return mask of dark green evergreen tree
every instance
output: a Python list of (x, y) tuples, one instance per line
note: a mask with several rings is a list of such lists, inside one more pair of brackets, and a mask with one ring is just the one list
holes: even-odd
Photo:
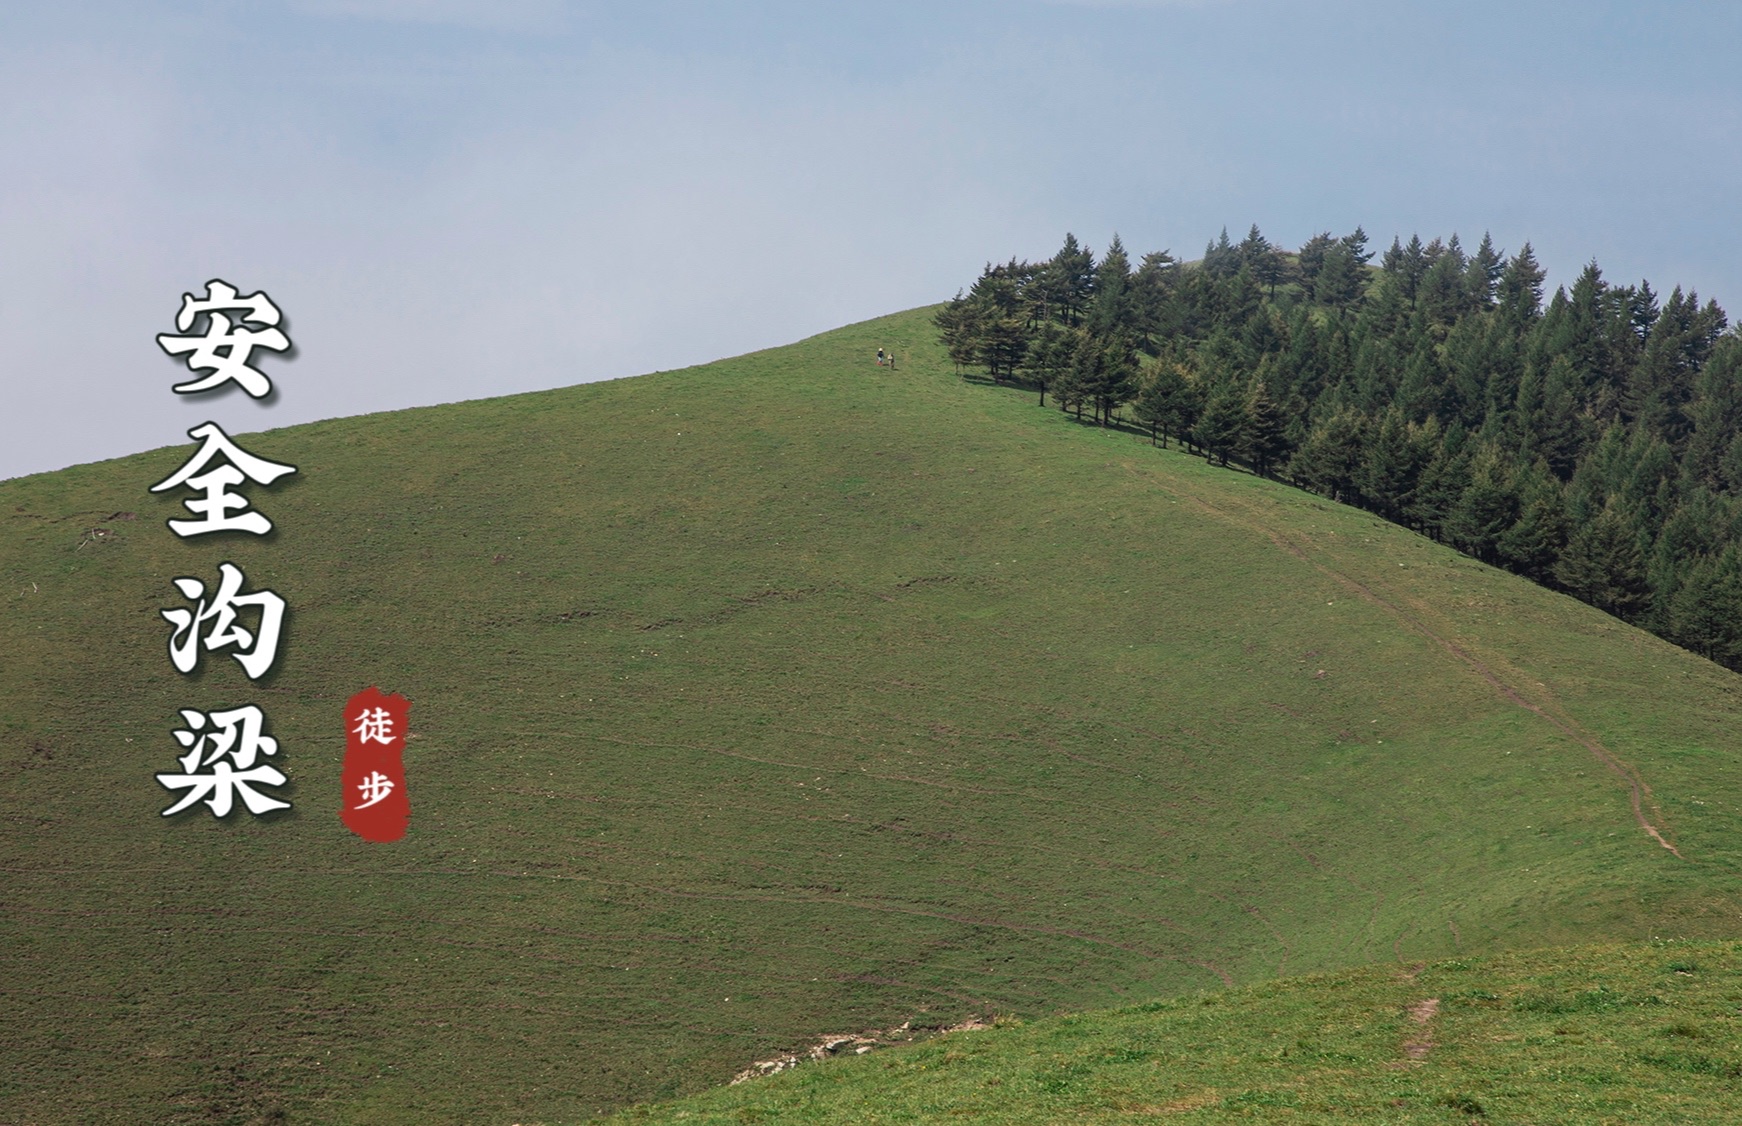
[(1055, 400), (1062, 411), (1074, 410), (1078, 421), (1082, 418), (1083, 407), (1092, 401), (1095, 387), (1100, 377), (1100, 367), (1104, 360), (1104, 353), (1100, 340), (1084, 329), (1074, 330), (1070, 359), (1060, 371), (1054, 382)]
[(1357, 489), (1357, 481), (1360, 476), (1368, 423), (1365, 415), (1353, 409), (1344, 409), (1333, 414), (1313, 428), (1290, 462), (1290, 475), (1333, 500), (1359, 504), (1361, 499)]
[(1460, 316), (1473, 307), (1467, 287), (1467, 262), (1458, 247), (1455, 234), (1450, 245), (1421, 278), (1416, 304), (1428, 323), (1438, 329), (1437, 337), (1443, 339), (1444, 333)]
[(1326, 231), (1314, 236), (1301, 246), (1297, 253), (1297, 271), (1304, 291), (1310, 297), (1315, 292), (1318, 278), (1322, 271), (1326, 254), (1337, 241)]
[(1099, 422), (1103, 425), (1111, 425), (1114, 412), (1134, 394), (1138, 365), (1134, 345), (1129, 335), (1122, 330), (1116, 330), (1098, 339), (1100, 357), (1085, 385)]
[(1562, 486), (1545, 463), (1539, 461), (1515, 473), (1513, 487), (1519, 508), (1518, 518), (1498, 538), (1495, 547), (1498, 557), (1507, 567), (1540, 583), (1551, 583), (1554, 568), (1567, 541), (1568, 531)]
[(1632, 290), (1629, 302), (1629, 320), (1638, 339), (1643, 342), (1648, 339), (1660, 312), (1655, 294), (1647, 281), (1642, 280), (1639, 286)]
[(1207, 245), (1201, 265), (1204, 272), (1213, 280), (1220, 280), (1237, 273), (1241, 266), (1240, 254), (1235, 245), (1230, 241), (1226, 227), (1223, 227), (1218, 238)]
[(1463, 435), (1457, 428), (1449, 434), (1443, 430), (1437, 418), (1429, 417), (1425, 422), (1409, 425), (1408, 430), (1422, 464), (1415, 488), (1404, 511), (1404, 521), (1437, 540), (1444, 538), (1445, 523), (1468, 481), (1468, 459), (1463, 452)]
[(1502, 537), (1518, 519), (1519, 509), (1510, 468), (1504, 456), (1492, 446), (1484, 446), (1476, 451), (1471, 462), (1469, 483), (1446, 518), (1445, 529), (1448, 539), (1466, 553), (1489, 562), (1498, 561), (1498, 547)]
[(1536, 261), (1531, 245), (1527, 242), (1508, 263), (1501, 275), (1498, 286), (1499, 307), (1503, 317), (1519, 332), (1533, 324), (1541, 313), (1545, 272)]
[(1021, 367), (1021, 373), (1039, 388), (1040, 405), (1044, 406), (1048, 387), (1056, 383), (1061, 373), (1070, 364), (1076, 341), (1076, 333), (1055, 320), (1047, 320), (1041, 324), (1030, 342)]
[(980, 353), (980, 310), (968, 300), (964, 294), (959, 291), (956, 297), (942, 307), (934, 317), (934, 322), (940, 330), (947, 353), (960, 374), (963, 368), (975, 363)]
[(1709, 362), (1702, 369), (1695, 382), (1695, 396), (1688, 408), (1693, 428), (1683, 461), (1684, 481), (1713, 490), (1742, 491), (1742, 477), (1734, 474), (1725, 457), (1742, 434), (1742, 337), (1726, 336), (1715, 344)]
[(1145, 347), (1153, 348), (1160, 338), (1178, 338), (1182, 326), (1176, 291), (1179, 280), (1179, 264), (1167, 251), (1145, 254), (1131, 280), (1132, 329)]
[(1470, 257), (1465, 276), (1465, 285), (1468, 307), (1476, 311), (1484, 311), (1494, 306), (1501, 276), (1504, 270), (1504, 259), (1502, 253), (1495, 248), (1490, 235), (1485, 232), (1477, 251)]
[(1674, 640), (1709, 658), (1734, 669), (1742, 666), (1742, 556), (1733, 542), (1716, 556), (1703, 556), (1695, 559), (1672, 599), (1667, 631)]
[(1269, 298), (1274, 299), (1276, 287), (1286, 278), (1286, 261), (1280, 250), (1260, 233), (1258, 226), (1254, 223), (1237, 249), (1241, 266), (1250, 271), (1255, 280), (1262, 286), (1267, 288)]
[(1072, 234), (1067, 233), (1062, 247), (1041, 271), (1044, 300), (1042, 304), (1047, 313), (1070, 325), (1078, 323), (1093, 293), (1095, 273), (1095, 262), (1089, 248), (1080, 245)]
[(1684, 644), (1690, 643), (1677, 635), (1673, 620), (1679, 592), (1697, 560), (1718, 554), (1731, 538), (1727, 533), (1731, 518), (1726, 502), (1703, 487), (1692, 488), (1665, 520), (1655, 539), (1647, 563), (1647, 579), (1651, 592), (1652, 612), (1649, 627)]
[(1225, 466), (1229, 464), (1229, 459), (1237, 454), (1245, 440), (1247, 414), (1243, 395), (1237, 385), (1226, 383), (1212, 390), (1200, 416), (1194, 425), (1193, 436), (1197, 445), (1203, 448), (1207, 456), (1214, 464)]
[(1134, 410), (1139, 421), (1150, 428), (1153, 445), (1158, 434), (1165, 449), (1170, 436), (1183, 436), (1189, 432), (1197, 417), (1195, 394), (1178, 363), (1165, 360), (1151, 367), (1141, 382), (1134, 404)]
[(1286, 431), (1286, 423), (1261, 379), (1254, 379), (1246, 394), (1244, 403), (1245, 419), (1237, 453), (1261, 476), (1270, 476), (1274, 466), (1289, 453), (1289, 447)]
[(1359, 300), (1365, 290), (1366, 280), (1366, 260), (1372, 256), (1365, 251), (1366, 236), (1358, 227), (1356, 232), (1338, 240), (1325, 250), (1320, 268), (1313, 284), (1313, 296), (1319, 303), (1346, 308)]
[(1611, 503), (1589, 523), (1574, 530), (1554, 570), (1555, 578), (1569, 593), (1618, 617), (1629, 620), (1644, 610), (1649, 590), (1644, 560), (1631, 519)]
[(1401, 522), (1406, 520), (1420, 476), (1431, 455), (1421, 446), (1400, 409), (1393, 405), (1379, 420), (1364, 454), (1358, 485), (1367, 503), (1383, 516)]
[(1116, 233), (1094, 274), (1094, 292), (1086, 323), (1092, 332), (1106, 336), (1118, 331), (1127, 331), (1132, 327), (1135, 311), (1132, 290), (1132, 273), (1129, 258)]
[(1524, 427), (1526, 449), (1543, 459), (1561, 480), (1570, 479), (1585, 445), (1590, 440), (1589, 426), (1578, 410), (1579, 381), (1567, 356), (1556, 356), (1543, 379), (1537, 380), (1534, 370), (1527, 368), (1520, 390), (1519, 415)]

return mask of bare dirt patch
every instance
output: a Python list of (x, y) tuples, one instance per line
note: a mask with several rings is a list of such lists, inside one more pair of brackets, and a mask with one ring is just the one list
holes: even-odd
[(756, 1062), (733, 1077), (731, 1085), (788, 1070), (808, 1060), (814, 1061), (842, 1055), (865, 1054), (877, 1048), (911, 1042), (923, 1034), (943, 1034), (986, 1030), (995, 1027), (995, 1020), (976, 1016), (946, 1027), (914, 1028), (910, 1020), (890, 1030), (869, 1030), (854, 1034), (833, 1034), (822, 1037), (807, 1049)]
[(1431, 1025), (1439, 1010), (1440, 998), (1428, 998), (1411, 1004), (1407, 1010), (1410, 1019), (1418, 1028), (1417, 1033), (1404, 1042), (1403, 1051), (1408, 1061), (1418, 1063), (1426, 1057), (1435, 1045), (1431, 1035)]

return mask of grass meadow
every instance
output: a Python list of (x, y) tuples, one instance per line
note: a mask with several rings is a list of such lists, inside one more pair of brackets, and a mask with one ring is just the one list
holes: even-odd
[(1443, 1126), (1466, 1123), (1532, 1123), (1538, 1126), (1674, 1126), (1742, 1120), (1737, 1002), (1742, 1000), (1737, 943), (1659, 942), (1546, 950), (1316, 975), (975, 1032), (959, 1032), (866, 1058), (833, 1059), (670, 1104), (637, 1107), (620, 1115), (622, 1123), (722, 1124), (832, 1121), (872, 1124), (927, 1122), (1127, 1124), (1163, 1120), (1189, 1126), (1258, 1121)]
[[(1444, 1028), (1515, 1012), (1456, 1004), (1438, 978), (1395, 984), (1397, 967), (1568, 943), (1737, 937), (1742, 679), (1647, 634), (1362, 513), (1036, 406), (1032, 395), (959, 378), (922, 308), (701, 367), (568, 389), (306, 425), (242, 438), (250, 453), (299, 466), (296, 477), (249, 495), (278, 525), (273, 536), (182, 542), (163, 527), (184, 498), (146, 491), (181, 465), (192, 444), (0, 484), (0, 1121), (27, 1123), (560, 1123), (716, 1087), (750, 1064), (837, 1032), (936, 1028), (996, 1014), (1031, 1022), (1012, 1036), (1065, 1036), (1051, 1014), (1147, 1004), (1179, 1018), (1263, 1011), (1272, 979), (1357, 968), (1342, 1004), (1382, 1009), (1371, 1035), (1394, 1047), (1398, 1007), (1427, 987), (1445, 992)], [(262, 707), (295, 808), (265, 817), (162, 816), (179, 708)], [(184, 678), (165, 654), (173, 576), (212, 576), (229, 559), (292, 606), (278, 668), (258, 685), (218, 654)], [(359, 841), (338, 820), (344, 700), (369, 684), (411, 699), (410, 834), (390, 846)], [(1285, 1087), (1231, 1070), (1202, 1080), (1217, 1100)], [(887, 1059), (961, 1051), (956, 1035)], [(1349, 1081), (1361, 1099), (1387, 1091), (1383, 1077)]]

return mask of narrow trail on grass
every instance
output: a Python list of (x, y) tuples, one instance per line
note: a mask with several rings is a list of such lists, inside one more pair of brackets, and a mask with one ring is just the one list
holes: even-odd
[(1303, 545), (1300, 538), (1278, 528), (1251, 503), (1234, 500), (1233, 505), (1242, 511), (1237, 513), (1194, 494), (1174, 488), (1128, 463), (1125, 468), (1215, 518), (1268, 539), (1275, 545), (1394, 617), (1408, 629), (1436, 644), (1485, 681), (1504, 699), (1553, 725), (1566, 736), (1582, 746), (1628, 786), (1633, 817), (1646, 834), (1679, 859), (1686, 859), (1646, 813), (1647, 805), (1658, 822), (1664, 819), (1648, 785), (1638, 773), (1569, 716), (1558, 715), (1526, 696), (1468, 650), (1427, 626), (1419, 617), (1428, 609), (1419, 603), (1413, 604), (1413, 612), (1374, 591), (1369, 585), (1309, 555), (1310, 541)]
[(1633, 815), (1639, 827), (1662, 847), (1678, 857), (1684, 859), (1676, 846), (1668, 840), (1646, 815), (1645, 806), (1649, 801), (1655, 816), (1661, 819), (1663, 814), (1651, 797), (1650, 787), (1636, 771), (1570, 718), (1557, 715), (1522, 695), (1479, 659), (1459, 645), (1436, 633), (1406, 611), (1376, 594), (1363, 583), (1309, 560), (1316, 570), (1336, 578), (1360, 592), (1365, 598), (1382, 607), (1426, 637), (1438, 644), (1492, 685), (1498, 692), (1514, 703), (1552, 724), (1564, 734), (1583, 746), (1627, 786)]

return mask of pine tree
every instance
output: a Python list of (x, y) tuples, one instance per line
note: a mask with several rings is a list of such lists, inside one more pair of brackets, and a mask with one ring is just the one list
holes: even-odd
[(1496, 562), (1498, 545), (1502, 537), (1518, 518), (1518, 500), (1512, 484), (1512, 475), (1504, 457), (1493, 446), (1483, 446), (1472, 457), (1469, 483), (1446, 519), (1446, 532), (1449, 539), (1463, 551), (1485, 561)]
[(1442, 539), (1445, 522), (1468, 480), (1467, 460), (1462, 455), (1462, 434), (1454, 430), (1449, 436), (1434, 416), (1421, 423), (1411, 423), (1407, 429), (1422, 464), (1415, 488), (1404, 511), (1404, 518), (1408, 523), (1437, 540)]
[(1358, 228), (1356, 233), (1338, 240), (1325, 250), (1319, 272), (1313, 283), (1313, 298), (1322, 304), (1344, 307), (1354, 304), (1363, 294), (1366, 282), (1365, 271), (1365, 259), (1372, 256), (1364, 253), (1365, 235)]
[(1695, 426), (1693, 401), (1698, 374), (1709, 358), (1725, 321), (1724, 314), (1713, 305), (1701, 310), (1696, 292), (1684, 295), (1679, 285), (1654, 319), (1623, 401), (1628, 416), (1636, 418), (1679, 450), (1684, 448)]
[(1733, 476), (1726, 468), (1726, 455), (1742, 432), (1742, 337), (1732, 335), (1724, 338), (1715, 346), (1711, 357), (1696, 379), (1695, 397), (1688, 410), (1693, 428), (1683, 459), (1683, 475), (1685, 480), (1716, 490), (1742, 488), (1742, 477)]
[(1070, 361), (1064, 365), (1055, 381), (1055, 400), (1063, 411), (1074, 410), (1079, 421), (1082, 417), (1083, 406), (1091, 400), (1103, 358), (1101, 342), (1085, 329), (1074, 330)]
[(1529, 448), (1547, 461), (1549, 467), (1562, 481), (1569, 480), (1590, 437), (1585, 422), (1577, 412), (1578, 379), (1568, 358), (1564, 355), (1555, 358), (1541, 384), (1539, 394), (1532, 372), (1527, 370), (1520, 393), (1519, 408), (1529, 432)]
[(1567, 541), (1568, 532), (1562, 486), (1542, 461), (1515, 473), (1514, 487), (1519, 503), (1519, 518), (1496, 540), (1495, 549), (1500, 559), (1509, 569), (1541, 583), (1552, 580), (1554, 567)]
[(980, 339), (979, 358), (997, 383), (1013, 375), (1023, 358), (1027, 348), (1028, 336), (1021, 318), (1014, 316), (1002, 316), (988, 319), (984, 324)]
[(1041, 275), (1049, 312), (1068, 325), (1077, 324), (1088, 305), (1094, 289), (1095, 267), (1093, 256), (1089, 249), (1078, 244), (1073, 234), (1067, 233), (1064, 243), (1052, 259), (1042, 268)]
[(1131, 299), (1134, 330), (1146, 346), (1152, 345), (1158, 336), (1173, 336), (1179, 332), (1177, 303), (1175, 299), (1179, 276), (1179, 264), (1167, 250), (1145, 254), (1131, 280)]
[(1339, 240), (1349, 252), (1351, 257), (1359, 267), (1365, 267), (1374, 255), (1366, 249), (1370, 238), (1359, 224), (1354, 231)]
[(1409, 244), (1401, 250), (1399, 257), (1399, 277), (1402, 284), (1402, 292), (1413, 308), (1416, 302), (1420, 284), (1430, 265), (1425, 251), (1418, 234), (1413, 233)]
[(1735, 544), (1730, 544), (1717, 556), (1701, 556), (1690, 566), (1686, 577), (1674, 594), (1669, 613), (1669, 635), (1681, 644), (1733, 670), (1742, 669), (1742, 555)]
[(1075, 333), (1053, 319), (1043, 322), (1035, 333), (1023, 360), (1022, 373), (1039, 387), (1040, 406), (1044, 406), (1048, 386), (1056, 383), (1062, 371), (1070, 362), (1075, 343)]
[(975, 310), (972, 318), (975, 346), (974, 359), (985, 366), (996, 382), (1014, 373), (1026, 350), (1028, 334), (1028, 306), (1022, 291), (1026, 271), (1014, 261), (1007, 266), (993, 266), (989, 263), (968, 294), (967, 301)]
[(1268, 288), (1269, 295), (1273, 300), (1276, 287), (1284, 278), (1284, 260), (1280, 251), (1261, 234), (1258, 226), (1254, 223), (1243, 241), (1239, 244), (1237, 251), (1242, 268), (1248, 269), (1259, 284)]
[(1457, 239), (1454, 234), (1452, 246), (1438, 258), (1422, 277), (1417, 296), (1417, 305), (1429, 323), (1445, 330), (1469, 307), (1466, 273), (1468, 263), (1455, 245)]
[(1232, 276), (1218, 282), (1219, 306), (1218, 326), (1231, 334), (1241, 334), (1252, 321), (1260, 316), (1263, 309), (1263, 290), (1250, 269), (1243, 267)]
[(1531, 245), (1527, 242), (1508, 263), (1501, 275), (1498, 285), (1499, 307), (1504, 318), (1520, 331), (1534, 323), (1541, 314), (1545, 273), (1536, 261)]
[(1302, 304), (1293, 310), (1284, 333), (1288, 345), (1280, 361), (1279, 371), (1283, 373), (1288, 394), (1302, 396), (1310, 403), (1328, 387), (1331, 370), (1324, 342), (1324, 336), (1311, 309)]
[(1419, 421), (1446, 413), (1448, 381), (1442, 368), (1439, 353), (1431, 337), (1424, 334), (1418, 340), (1415, 349), (1405, 362), (1394, 400), (1408, 420)]
[(1235, 249), (1240, 265), (1249, 267), (1254, 266), (1271, 251), (1271, 244), (1261, 233), (1257, 224), (1253, 223), (1245, 237)]
[(1238, 453), (1244, 441), (1247, 419), (1244, 398), (1239, 388), (1230, 382), (1214, 389), (1193, 429), (1196, 444), (1204, 449), (1208, 457), (1217, 465), (1228, 466), (1230, 457)]
[(1635, 519), (1642, 545), (1648, 544), (1675, 505), (1674, 484), (1677, 475), (1674, 453), (1661, 438), (1642, 427), (1635, 427), (1630, 434), (1618, 476), (1610, 480), (1609, 491)]
[(1627, 448), (1629, 441), (1626, 428), (1617, 421), (1607, 427), (1597, 442), (1587, 450), (1567, 487), (1567, 512), (1572, 526), (1579, 527), (1592, 522), (1609, 502), (1611, 493), (1618, 492), (1622, 481), (1631, 469)]
[(1221, 231), (1219, 237), (1207, 246), (1202, 263), (1203, 269), (1212, 279), (1217, 280), (1231, 276), (1238, 271), (1241, 265), (1239, 252), (1229, 238), (1225, 225)]
[(1554, 570), (1555, 579), (1571, 594), (1618, 617), (1629, 620), (1645, 609), (1648, 590), (1644, 560), (1632, 521), (1611, 503), (1591, 522), (1575, 530)]
[(1485, 232), (1477, 251), (1470, 258), (1465, 275), (1465, 288), (1469, 307), (1480, 312), (1494, 307), (1499, 281), (1504, 269), (1503, 254), (1494, 247), (1490, 234)]
[(1415, 488), (1430, 456), (1415, 440), (1401, 411), (1394, 405), (1381, 418), (1364, 455), (1358, 482), (1361, 491), (1375, 512), (1402, 523), (1411, 505)]
[(1290, 462), (1289, 473), (1308, 486), (1332, 499), (1348, 503), (1358, 503), (1360, 499), (1357, 489), (1367, 428), (1367, 419), (1358, 411), (1346, 409), (1331, 415), (1312, 429)]
[(1141, 391), (1137, 404), (1138, 417), (1152, 428), (1152, 441), (1155, 431), (1159, 430), (1164, 448), (1170, 436), (1184, 438), (1191, 434), (1200, 413), (1200, 404), (1196, 390), (1179, 364), (1171, 361), (1162, 361), (1153, 368)]
[(1516, 383), (1509, 388), (1497, 386), (1498, 381), (1511, 379), (1510, 370), (1516, 363), (1517, 346), (1515, 337), (1501, 329), (1499, 320), (1492, 316), (1465, 316), (1447, 334), (1441, 353), (1446, 374), (1444, 411), (1449, 419), (1455, 419), (1467, 427), (1479, 426), (1490, 409), (1490, 390), (1510, 404), (1516, 400)]
[(1091, 331), (1104, 336), (1118, 330), (1130, 329), (1133, 320), (1130, 260), (1116, 234), (1095, 270), (1094, 293), (1084, 322)]
[(940, 330), (946, 350), (959, 374), (965, 366), (973, 364), (980, 353), (980, 310), (959, 291), (956, 297), (942, 307), (934, 316), (934, 323)]
[(1381, 270), (1396, 283), (1400, 286), (1404, 284), (1407, 256), (1398, 236), (1394, 236), (1393, 242), (1381, 258)]
[(1642, 280), (1639, 286), (1633, 289), (1629, 302), (1629, 320), (1638, 339), (1642, 342), (1647, 340), (1660, 313), (1655, 294), (1647, 281)]
[(1085, 385), (1096, 412), (1097, 419), (1104, 425), (1110, 425), (1113, 414), (1133, 393), (1137, 367), (1135, 350), (1128, 334), (1120, 329), (1098, 339), (1100, 357)]
[(1286, 424), (1262, 380), (1254, 379), (1245, 397), (1244, 406), (1245, 418), (1238, 451), (1241, 457), (1249, 463), (1260, 476), (1270, 476), (1271, 467), (1287, 454), (1289, 449), (1286, 433)]
[(1688, 578), (1695, 561), (1719, 553), (1727, 542), (1726, 528), (1730, 522), (1725, 503), (1703, 487), (1695, 486), (1667, 517), (1654, 540), (1647, 565), (1647, 578), (1652, 594), (1652, 629), (1684, 644), (1690, 644), (1677, 636), (1673, 620), (1680, 587)]
[(1327, 230), (1314, 236), (1301, 246), (1297, 253), (1297, 266), (1303, 290), (1309, 297), (1314, 293), (1319, 275), (1322, 271), (1326, 254), (1336, 242)]

